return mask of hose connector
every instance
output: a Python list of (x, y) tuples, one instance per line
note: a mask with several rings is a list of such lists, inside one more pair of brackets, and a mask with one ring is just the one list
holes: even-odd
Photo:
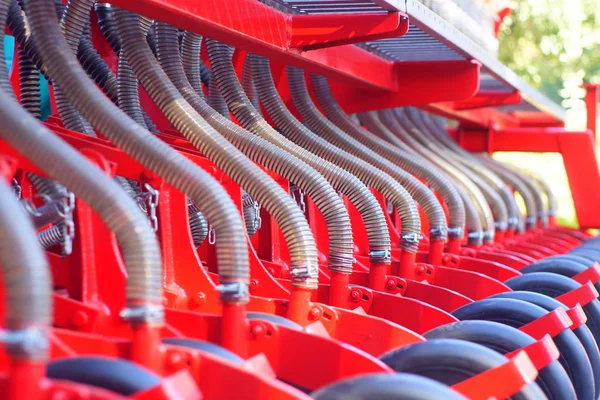
[(448, 232), (448, 236), (453, 239), (462, 239), (464, 235), (464, 228), (462, 227), (448, 227), (447, 232)]
[(162, 325), (164, 322), (164, 309), (162, 305), (143, 304), (145, 305), (124, 308), (120, 313), (121, 318), (133, 325), (141, 325), (145, 324), (156, 325)]
[(247, 303), (249, 300), (249, 286), (247, 282), (241, 281), (224, 284), (217, 285), (217, 289), (220, 294), (220, 300), (224, 303)]
[(388, 249), (382, 249), (378, 250), (370, 250), (368, 254), (370, 262), (372, 263), (383, 264), (390, 264), (391, 262), (391, 251)]

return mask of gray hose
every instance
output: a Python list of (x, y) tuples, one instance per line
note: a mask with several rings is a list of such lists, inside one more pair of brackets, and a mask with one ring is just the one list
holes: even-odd
[(468, 235), (468, 243), (473, 246), (477, 246), (481, 245), (483, 238), (483, 229), (480, 217), (480, 213), (467, 189), (478, 190), (465, 176), (455, 169), (446, 161), (440, 158), (423, 146), (409, 135), (401, 124), (392, 110), (384, 110), (379, 112), (380, 119), (389, 130), (380, 132), (385, 135), (385, 139), (407, 152), (416, 152), (427, 160), (441, 169), (448, 174), (448, 176), (454, 180), (457, 189), (465, 207), (466, 224)]
[(206, 99), (202, 88), (201, 77), (200, 55), (201, 47), (201, 40), (197, 40), (196, 35), (188, 32), (184, 32), (181, 55), (184, 69), (187, 79), (198, 95), (203, 99)]
[[(52, 278), (49, 272), (49, 266), (42, 250), (38, 245), (34, 228), (22, 209), (12, 190), (4, 180), (0, 179), (0, 248), (0, 260), (4, 289), (5, 314), (4, 329), (0, 336), (8, 355), (13, 358), (29, 360), (44, 361), (48, 356), (48, 345), (47, 332), (52, 320)], [(5, 99), (13, 103), (15, 102), (0, 89), (0, 99)], [(0, 129), (5, 130), (3, 125)]]
[(3, 122), (0, 128), (0, 135), (13, 147), (51, 177), (63, 183), (100, 215), (111, 231), (115, 233), (123, 253), (128, 272), (127, 291), (127, 305), (137, 319), (162, 322), (162, 274), (160, 248), (146, 218), (138, 208), (134, 201), (121, 190), (119, 186), (77, 152), (40, 124), (15, 102), (2, 92), (0, 96), (0, 112)]
[(5, 55), (4, 42), (5, 28), (7, 24), (8, 19), (8, 15), (11, 2), (10, 0), (2, 0), (0, 3), (0, 59), (1, 60), (0, 65), (0, 89), (4, 90), (8, 94), (14, 96), (14, 92), (10, 81), (8, 69), (5, 60), (6, 60)]
[(390, 263), (391, 246), (390, 237), (383, 212), (376, 198), (360, 180), (349, 171), (363, 171), (361, 175), (368, 175), (369, 167), (355, 157), (336, 147), (312, 132), (292, 115), (283, 102), (278, 93), (271, 75), (268, 60), (255, 54), (248, 54), (245, 64), (250, 66), (252, 78), (260, 99), (268, 114), (272, 118), (282, 135), (296, 144), (326, 160), (333, 164), (324, 173), (334, 188), (344, 194), (359, 212), (363, 220), (369, 244), (369, 254), (371, 261), (384, 264)]
[[(192, 107), (182, 96), (161, 68), (145, 41), (139, 17), (126, 11), (118, 9), (114, 12), (122, 41), (121, 45), (127, 56), (131, 66), (152, 99), (176, 128), (209, 159), (212, 161), (232, 179), (251, 193), (266, 201), (269, 192), (277, 190), (272, 185), (276, 185), (268, 176), (211, 127)], [(290, 232), (296, 227), (300, 233), (292, 238), (288, 235), (288, 245), (292, 259), (293, 279), (294, 286), (314, 288), (316, 284), (318, 269), (316, 262), (316, 248), (314, 241), (304, 218), (296, 218), (295, 225), (283, 225), (282, 230)], [(241, 233), (245, 241), (240, 215), (230, 210), (228, 215), (216, 215), (202, 211), (216, 231), (217, 237), (229, 243)], [(219, 226), (219, 222), (230, 216), (235, 213), (236, 226)], [(290, 208), (290, 203), (286, 203), (280, 210)], [(282, 201), (289, 196), (278, 196)], [(275, 218), (282, 217), (278, 214), (273, 214)], [(265, 186), (270, 189), (264, 191)]]
[[(94, 0), (69, 0), (60, 23), (61, 29), (72, 52), (76, 55), (80, 40), (89, 24), (90, 18), (90, 13), (93, 6)], [(55, 103), (64, 126), (68, 129), (84, 133), (91, 136), (96, 136), (93, 130), (87, 121), (80, 115), (78, 111), (66, 98), (60, 85), (55, 85)]]
[(41, 119), (41, 103), (40, 82), (39, 73), (31, 59), (29, 58), (21, 45), (17, 43), (18, 47), (19, 63), (18, 62), (19, 74), (20, 101), (24, 108), (32, 114), (37, 119)]
[[(208, 94), (208, 104), (222, 116), (229, 120), (231, 119), (229, 109), (227, 104), (219, 89), (217, 81), (214, 77), (210, 80)], [(212, 67), (214, 72), (214, 65), (213, 67)]]
[[(496, 218), (496, 228), (500, 230), (514, 230), (517, 225), (519, 211), (514, 196), (506, 184), (495, 174), (484, 165), (472, 154), (463, 149), (455, 142), (450, 138), (445, 130), (439, 130), (426, 113), (420, 110), (412, 109), (415, 116), (419, 123), (423, 133), (429, 137), (431, 141), (435, 142), (441, 147), (445, 147), (449, 149), (454, 153), (453, 158), (465, 168), (487, 183), (493, 192), (495, 192), (500, 198), (495, 201), (500, 201), (505, 205), (501, 208), (506, 209), (507, 218), (505, 224), (503, 218), (498, 218), (499, 213), (504, 213), (504, 210), (500, 210), (494, 213)], [(494, 201), (488, 198), (488, 203)], [(494, 207), (498, 210), (498, 205)]]
[[(531, 188), (521, 177), (500, 163), (494, 160), (489, 157), (481, 156), (480, 159), (485, 165), (501, 177), (504, 181), (518, 192), (524, 200), (526, 209), (526, 229), (535, 229), (538, 215), (538, 202), (536, 196), (532, 193)], [(543, 201), (540, 197), (542, 209), (543, 212)]]
[(138, 82), (122, 51), (118, 55), (117, 80), (118, 106), (122, 110), (139, 125), (147, 129), (149, 128), (146, 124), (143, 115), (139, 97)]
[[(222, 91), (226, 102), (239, 122), (244, 128), (265, 140), (265, 145), (263, 150), (264, 156), (273, 157), (281, 150), (284, 157), (277, 162), (270, 162), (263, 164), (285, 177), (308, 194), (324, 217), (326, 223), (329, 242), (328, 265), (330, 270), (348, 274), (352, 272), (353, 256), (353, 240), (352, 229), (348, 213), (340, 197), (326, 179), (336, 174), (330, 172), (334, 166), (290, 141), (276, 131), (260, 116), (244, 93), (240, 83), (237, 79), (231, 60), (233, 49), (226, 45), (207, 39), (207, 46), (213, 74), (213, 79)], [(285, 175), (277, 171), (278, 163), (292, 169)], [(272, 148), (278, 150), (268, 150)]]
[(380, 157), (365, 146), (351, 138), (323, 115), (319, 111), (309, 96), (303, 71), (295, 67), (287, 66), (288, 83), (294, 104), (302, 116), (306, 125), (313, 131), (334, 145), (341, 148), (377, 168), (371, 171), (371, 179), (376, 177), (376, 181), (363, 182), (381, 192), (384, 197), (392, 202), (400, 215), (402, 230), (399, 247), (410, 253), (416, 253), (421, 236), (421, 230), (420, 219), (416, 205), (408, 192), (399, 182), (400, 174), (396, 174), (394, 166), (387, 162), (382, 161)]
[[(275, 146), (234, 124), (206, 104), (189, 83), (186, 78), (182, 63), (176, 48), (176, 29), (165, 24), (158, 24), (158, 37), (159, 59), (164, 69), (181, 94), (208, 123), (243, 153), (256, 162), (275, 171), (284, 177), (310, 191), (314, 196), (315, 205), (327, 200), (322, 184), (327, 185), (326, 181), (316, 173), (306, 172), (310, 168), (300, 160), (281, 150)], [(278, 222), (290, 250), (291, 262), (293, 271), (304, 269), (316, 277), (317, 271), (315, 266), (316, 246), (306, 219), (291, 197), (276, 183), (254, 165), (250, 160), (245, 159), (237, 165), (228, 165), (234, 171), (233, 175), (227, 173), (267, 210)], [(338, 262), (338, 249), (336, 225), (329, 225), (328, 229), (330, 234), (330, 266), (334, 269), (338, 266), (348, 273), (347, 268), (352, 268), (352, 242), (350, 238), (350, 262)], [(221, 96), (217, 88), (212, 93), (213, 101), (225, 102), (216, 98)], [(307, 284), (298, 280), (297, 285)], [(201, 40), (198, 36), (193, 40)]]
[(327, 117), (350, 137), (380, 156), (382, 155), (392, 162), (391, 166), (384, 166), (383, 162), (380, 167), (394, 177), (410, 194), (423, 209), (430, 225), (430, 240), (447, 240), (448, 230), (446, 216), (443, 208), (433, 192), (411, 174), (404, 170), (408, 164), (401, 154), (388, 151), (391, 147), (384, 145), (380, 139), (366, 131), (346, 114), (342, 110), (337, 103), (330, 90), (326, 78), (311, 73), (311, 79), (316, 98)]
[[(231, 199), (218, 182), (190, 161), (132, 121), (98, 90), (77, 62), (60, 31), (57, 20), (48, 16), (53, 7), (53, 0), (28, 0), (26, 8), (36, 46), (49, 73), (63, 90), (71, 103), (77, 105), (85, 117), (107, 138), (143, 165), (165, 179), (170, 184), (202, 205), (202, 212), (210, 221), (218, 236), (224, 239), (217, 242), (217, 256), (220, 279), (221, 299), (226, 302), (242, 302), (247, 300), (248, 268), (248, 254), (240, 216)], [(132, 273), (128, 276), (133, 282), (127, 298), (157, 296), (161, 293), (159, 288), (148, 288), (149, 293), (139, 292), (137, 288), (149, 286), (146, 282), (161, 282), (162, 278), (160, 254), (148, 243), (155, 243), (155, 237), (149, 231), (149, 237), (138, 246), (141, 256), (130, 260)], [(147, 217), (137, 219), (148, 225)], [(111, 208), (119, 203), (112, 201)], [(136, 305), (128, 301), (130, 307)], [(209, 199), (205, 193), (211, 194)], [(162, 305), (162, 295), (159, 301)]]
[(260, 105), (260, 101), (252, 75), (251, 57), (247, 53), (244, 63), (242, 71), (241, 83), (245, 93), (248, 98), (256, 111), (262, 116), (262, 113)]
[(529, 176), (536, 183), (543, 194), (546, 198), (547, 207), (546, 208), (546, 213), (548, 217), (556, 217), (558, 208), (558, 200), (551, 186), (547, 181), (538, 175), (530, 172), (523, 172)]
[[(479, 189), (478, 194), (483, 195), (479, 203), (479, 207), (482, 213), (485, 230), (484, 231), (484, 242), (493, 242), (495, 234), (495, 227), (498, 226), (506, 228), (508, 217), (506, 207), (499, 195), (493, 191), (491, 187), (476, 174), (467, 168), (460, 168), (461, 165), (459, 161), (458, 166), (453, 163), (454, 168), (458, 169)], [(405, 108), (403, 111), (405, 118), (412, 128), (408, 130), (412, 137), (439, 157), (445, 159), (450, 162), (456, 162), (454, 153), (443, 147), (439, 147), (436, 142), (429, 137), (419, 118), (419, 114), (414, 112), (412, 108)]]
[[(380, 154), (384, 155), (391, 161), (395, 162), (400, 166), (412, 174), (423, 179), (439, 193), (445, 201), (449, 211), (449, 236), (456, 239), (462, 239), (464, 234), (465, 218), (465, 208), (462, 200), (453, 182), (440, 170), (423, 157), (407, 152), (393, 145), (381, 138), (387, 134), (392, 135), (380, 119), (376, 112), (369, 112), (360, 115), (360, 120), (370, 132), (365, 132), (364, 135), (372, 136), (374, 142), (377, 138), (377, 144), (371, 147)], [(374, 136), (371, 132), (377, 133), (379, 137)]]

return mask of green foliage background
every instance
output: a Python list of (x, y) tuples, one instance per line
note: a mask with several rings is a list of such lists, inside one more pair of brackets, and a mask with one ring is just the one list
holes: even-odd
[[(585, 129), (586, 119), (584, 98), (585, 92), (581, 87), (584, 82), (600, 83), (600, 0), (515, 0), (512, 14), (506, 19), (501, 31), (499, 59), (528, 83), (562, 106), (567, 109), (566, 129), (575, 130)], [(497, 153), (496, 158), (534, 171), (550, 182), (559, 198), (559, 216), (562, 222), (569, 225), (576, 225), (576, 219), (561, 156), (556, 154)]]

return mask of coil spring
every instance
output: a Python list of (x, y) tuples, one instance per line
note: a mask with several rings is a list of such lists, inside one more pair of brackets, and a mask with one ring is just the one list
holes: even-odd
[(38, 240), (40, 245), (45, 249), (51, 248), (56, 245), (62, 244), (64, 239), (62, 225), (55, 225), (51, 227), (38, 233)]

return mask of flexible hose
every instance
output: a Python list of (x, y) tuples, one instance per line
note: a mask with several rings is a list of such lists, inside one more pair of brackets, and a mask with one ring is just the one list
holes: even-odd
[(382, 163), (380, 157), (361, 144), (351, 138), (323, 115), (319, 111), (309, 96), (303, 71), (297, 68), (288, 66), (287, 71), (289, 89), (295, 106), (303, 118), (308, 128), (332, 144), (361, 159), (375, 168), (369, 170), (369, 181), (363, 180), (365, 184), (378, 190), (384, 197), (392, 202), (400, 216), (402, 227), (401, 237), (399, 247), (410, 253), (416, 253), (421, 236), (421, 230), (420, 219), (416, 205), (408, 192), (398, 181), (396, 177), (391, 176), (387, 173), (392, 170), (388, 163)]
[(454, 153), (453, 158), (472, 173), (482, 179), (491, 187), (492, 191), (498, 194), (506, 209), (507, 216), (506, 225), (496, 217), (496, 228), (501, 231), (509, 229), (514, 230), (517, 228), (519, 211), (514, 196), (506, 184), (495, 174), (487, 168), (472, 154), (464, 150), (455, 142), (451, 139), (445, 130), (439, 130), (426, 113), (420, 110), (412, 109), (416, 117), (424, 134), (441, 147), (445, 147)]
[[(353, 245), (349, 217), (339, 198), (323, 177), (303, 161), (282, 150), (274, 144), (258, 137), (233, 123), (209, 107), (196, 93), (187, 80), (176, 46), (176, 29), (160, 22), (157, 27), (159, 61), (167, 74), (188, 102), (221, 134), (235, 146), (254, 161), (274, 171), (303, 189), (309, 194), (325, 218), (329, 237), (329, 248), (328, 263), (329, 269), (349, 274), (352, 270), (353, 255)], [(308, 225), (304, 216), (289, 195), (282, 190), (277, 184), (261, 172), (261, 179), (256, 179), (255, 185), (262, 185), (259, 191), (242, 180), (238, 183), (276, 219), (284, 234), (292, 255), (297, 247), (294, 243), (306, 235), (312, 236)], [(218, 63), (211, 60), (214, 78), (212, 81), (216, 86), (219, 79)], [(213, 90), (211, 96), (213, 100), (220, 96), (220, 84)], [(244, 119), (236, 113), (236, 117), (244, 127)], [(298, 265), (303, 260), (292, 260), (292, 266)], [(222, 99), (217, 102), (227, 102)]]
[(246, 62), (250, 67), (250, 72), (260, 100), (277, 127), (284, 136), (299, 146), (328, 161), (339, 168), (330, 168), (327, 178), (334, 188), (346, 196), (359, 212), (363, 220), (369, 244), (369, 254), (371, 261), (384, 264), (390, 262), (391, 243), (388, 230), (383, 212), (375, 197), (361, 181), (349, 171), (353, 169), (361, 171), (369, 169), (362, 162), (316, 135), (298, 121), (286, 107), (276, 90), (267, 59), (254, 54), (248, 54)]
[(391, 147), (383, 145), (378, 138), (366, 131), (346, 114), (342, 110), (337, 103), (330, 90), (326, 79), (315, 74), (311, 74), (311, 79), (316, 98), (323, 109), (325, 115), (351, 138), (361, 143), (373, 152), (393, 162), (393, 171), (387, 166), (384, 170), (394, 177), (410, 194), (423, 209), (430, 224), (430, 240), (447, 240), (448, 229), (445, 211), (432, 191), (411, 174), (403, 169), (407, 164), (401, 155), (386, 151)]
[(138, 82), (133, 72), (128, 63), (126, 58), (121, 50), (118, 57), (117, 79), (118, 107), (137, 123), (144, 128), (148, 129), (142, 114), (142, 110), (139, 97)]
[[(222, 96), (216, 79), (211, 79), (209, 84), (208, 91), (208, 104), (222, 116), (229, 120), (231, 119), (230, 112), (224, 96)], [(213, 70), (214, 72), (214, 66), (212, 66)]]
[[(0, 126), (2, 138), (52, 178), (61, 182), (99, 214), (116, 237), (122, 250), (128, 273), (127, 290), (127, 305), (136, 319), (162, 322), (162, 274), (160, 248), (147, 219), (134, 202), (120, 187), (93, 165), (78, 152), (66, 144), (40, 124), (15, 102), (2, 92), (0, 96), (0, 114), (4, 123)], [(37, 18), (37, 14), (32, 13), (32, 18)], [(41, 14), (46, 18), (47, 12)]]
[(18, 64), (19, 72), (20, 101), (24, 108), (29, 112), (37, 119), (41, 119), (41, 104), (40, 81), (39, 74), (32, 60), (29, 58), (21, 45), (17, 43), (19, 60)]
[(548, 217), (556, 217), (558, 208), (558, 200), (550, 184), (544, 179), (539, 175), (528, 172), (523, 171), (523, 173), (528, 173), (529, 175), (535, 182), (546, 198), (547, 203), (546, 212)]
[(206, 99), (202, 88), (201, 79), (201, 64), (200, 60), (201, 40), (197, 40), (196, 35), (185, 31), (183, 37), (181, 54), (183, 66), (187, 79), (199, 97)]
[(544, 201), (544, 196), (543, 192), (532, 177), (516, 168), (499, 162), (495, 160), (493, 160), (503, 168), (511, 172), (525, 184), (529, 190), (533, 198), (533, 200), (536, 206), (536, 218), (541, 227), (547, 227), (548, 223), (548, 215)]
[[(90, 13), (93, 6), (93, 0), (69, 0), (66, 7), (60, 22), (61, 29), (72, 52), (76, 55), (80, 40), (84, 33), (87, 25), (89, 25)], [(68, 101), (59, 85), (55, 85), (55, 102), (63, 125), (68, 129), (80, 132), (92, 136), (96, 136), (92, 128), (86, 120), (81, 116), (76, 108)]]
[[(372, 141), (378, 141), (371, 147), (380, 154), (384, 155), (391, 161), (395, 162), (410, 173), (423, 179), (437, 191), (443, 198), (448, 208), (449, 214), (449, 237), (461, 240), (464, 234), (463, 229), (465, 225), (465, 208), (462, 200), (454, 185), (446, 175), (440, 170), (428, 162), (426, 159), (407, 152), (395, 146), (390, 146), (390, 143), (381, 138), (383, 131), (388, 130), (375, 112), (360, 114), (360, 120), (370, 132), (367, 132), (363, 135), (372, 137)], [(371, 132), (379, 132), (379, 137), (374, 136)]]
[[(248, 254), (240, 216), (230, 198), (219, 183), (183, 156), (133, 122), (96, 88), (83, 70), (78, 64), (61, 33), (56, 19), (49, 17), (53, 0), (28, 0), (26, 8), (36, 46), (50, 74), (64, 90), (72, 104), (76, 104), (87, 119), (106, 137), (143, 165), (165, 179), (170, 184), (193, 199), (197, 203), (202, 204), (202, 212), (210, 221), (218, 236), (224, 239), (217, 241), (217, 257), (219, 272), (221, 299), (226, 302), (238, 303), (247, 300), (248, 269)], [(143, 279), (144, 287), (146, 282), (161, 281), (160, 255), (153, 251), (146, 250), (147, 244), (139, 247), (142, 253), (142, 257), (129, 260), (132, 264), (132, 273), (130, 277), (136, 284), (131, 287), (136, 288), (142, 283), (136, 279)], [(128, 290), (128, 299), (137, 296), (138, 290)], [(234, 285), (237, 289), (233, 292), (230, 285)], [(129, 302), (127, 306), (136, 306)], [(209, 198), (205, 193), (212, 193)], [(148, 224), (147, 217), (143, 219)]]
[[(0, 248), (0, 265), (2, 272), (5, 311), (4, 330), (0, 335), (9, 356), (21, 359), (42, 361), (48, 358), (48, 348), (47, 331), (52, 321), (52, 278), (49, 272), (49, 266), (42, 250), (37, 244), (36, 234), (31, 222), (24, 213), (12, 190), (3, 179), (0, 179)], [(0, 97), (2, 104), (6, 101), (15, 102), (1, 89)], [(5, 130), (4, 123), (0, 129)]]
[(262, 116), (262, 113), (260, 105), (260, 101), (252, 75), (251, 57), (247, 55), (244, 61), (242, 72), (241, 84), (246, 95), (250, 101), (256, 111)]
[[(161, 68), (145, 41), (139, 17), (120, 9), (114, 12), (122, 41), (121, 44), (131, 66), (148, 93), (165, 115), (184, 136), (231, 178), (251, 193), (267, 200), (268, 193), (275, 190), (273, 181), (209, 125), (185, 100)], [(294, 286), (315, 288), (318, 271), (316, 260), (316, 248), (314, 241), (304, 218), (297, 218), (297, 214), (289, 224), (282, 226), (282, 230), (288, 233), (288, 245), (292, 259), (293, 279)], [(230, 215), (216, 215), (202, 211), (215, 229), (218, 238), (229, 243), (241, 233), (245, 239), (239, 213), (235, 213), (238, 226), (223, 226), (219, 223)], [(290, 202), (281, 209), (291, 208)], [(299, 233), (290, 238), (292, 232)], [(282, 217), (278, 213), (273, 217)], [(247, 268), (244, 275), (247, 280)], [(246, 263), (248, 255), (244, 254)], [(288, 198), (280, 195), (280, 199)], [(263, 190), (266, 185), (269, 189)], [(217, 232), (217, 227), (222, 230)], [(230, 209), (229, 214), (234, 213)]]
[[(385, 139), (407, 152), (415, 151), (448, 174), (457, 184), (456, 189), (458, 190), (465, 207), (465, 212), (468, 242), (472, 246), (477, 246), (481, 245), (483, 238), (483, 228), (479, 210), (468, 189), (476, 191), (478, 190), (466, 177), (444, 160), (439, 158), (407, 133), (392, 110), (384, 110), (379, 112), (381, 120), (388, 129), (391, 134)], [(382, 133), (386, 134), (389, 132), (383, 131)]]
[[(524, 201), (526, 210), (526, 218), (525, 222), (527, 230), (535, 229), (538, 215), (538, 206), (535, 195), (531, 191), (530, 186), (516, 174), (498, 162), (489, 157), (481, 156), (480, 159), (485, 165), (497, 174), (509, 185), (520, 194)], [(543, 199), (542, 201), (542, 211), (543, 209)]]
[[(507, 229), (508, 218), (506, 206), (498, 194), (484, 181), (476, 174), (467, 168), (460, 168), (461, 162), (453, 166), (461, 171), (479, 189), (479, 193), (483, 195), (482, 201), (479, 205), (485, 222), (484, 242), (493, 242), (495, 234), (495, 227)], [(451, 162), (456, 161), (454, 153), (443, 147), (439, 147), (437, 144), (427, 133), (419, 118), (419, 114), (409, 107), (402, 111), (413, 128), (408, 131), (414, 138), (438, 156)]]
[[(342, 200), (327, 180), (335, 176), (334, 166), (290, 141), (276, 131), (260, 116), (244, 93), (240, 83), (237, 79), (231, 60), (234, 50), (228, 46), (209, 39), (206, 43), (212, 68), (213, 80), (218, 86), (224, 96), (226, 102), (241, 125), (249, 131), (260, 137), (287, 156), (285, 161), (289, 166), (297, 164), (293, 172), (297, 177), (285, 177), (308, 194), (325, 219), (329, 241), (328, 266), (330, 270), (348, 274), (352, 272), (353, 256), (353, 236), (349, 215)], [(265, 147), (264, 151), (268, 152), (269, 147)], [(266, 164), (270, 169), (277, 170)]]
[(494, 221), (492, 212), (486, 200), (484, 195), (479, 188), (464, 171), (457, 169), (451, 162), (451, 160), (447, 160), (444, 154), (440, 154), (435, 147), (422, 138), (422, 136), (416, 125), (405, 115), (404, 110), (398, 108), (392, 110), (397, 122), (402, 128), (402, 136), (399, 137), (404, 140), (416, 149), (426, 155), (431, 161), (436, 163), (441, 166), (456, 179), (460, 183), (471, 198), (478, 211), (481, 220), (484, 238), (489, 230), (494, 228)]

